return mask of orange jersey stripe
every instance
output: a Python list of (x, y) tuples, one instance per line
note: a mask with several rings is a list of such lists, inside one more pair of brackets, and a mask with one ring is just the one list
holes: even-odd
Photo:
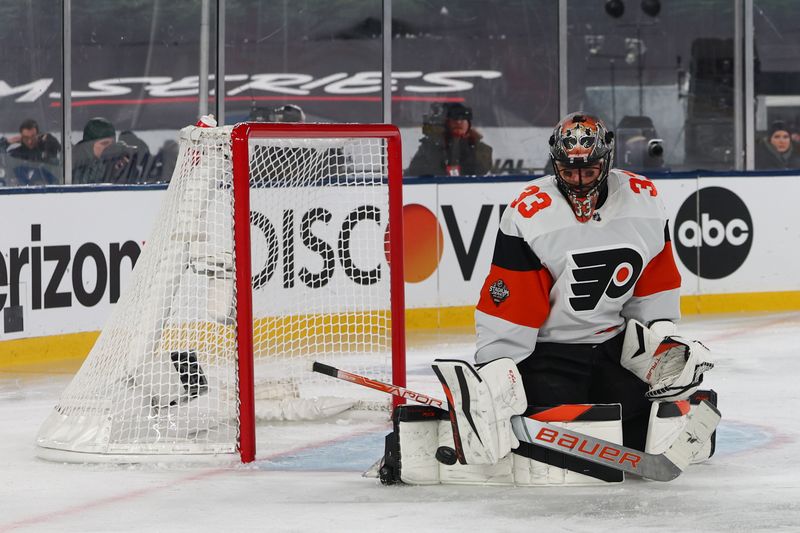
[[(544, 268), (536, 270), (509, 270), (493, 264), (481, 290), (479, 303), (476, 308), (482, 312), (522, 326), (538, 328), (542, 325), (548, 316), (550, 311), (549, 296), (553, 284), (553, 280), (548, 270)], [(491, 289), (499, 283), (503, 284), (507, 290), (503, 299), (493, 297)]]
[(647, 296), (669, 290), (680, 288), (681, 284), (681, 277), (674, 260), (673, 252), (671, 242), (667, 240), (661, 252), (652, 259), (644, 269), (634, 289), (633, 296), (640, 297)]

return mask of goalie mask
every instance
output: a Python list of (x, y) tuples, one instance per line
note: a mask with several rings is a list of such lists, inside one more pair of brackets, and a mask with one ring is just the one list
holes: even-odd
[(573, 113), (568, 115), (559, 122), (549, 140), (550, 148), (550, 157), (553, 164), (557, 186), (570, 204), (578, 221), (585, 222), (591, 218), (601, 194), (607, 187), (607, 177), (613, 161), (614, 136), (598, 118), (581, 113)]

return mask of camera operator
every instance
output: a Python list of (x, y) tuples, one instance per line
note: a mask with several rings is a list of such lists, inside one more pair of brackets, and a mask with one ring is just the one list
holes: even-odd
[(88, 121), (84, 128), (82, 140), (74, 147), (73, 158), (73, 183), (78, 184), (109, 183), (126, 183), (136, 181), (134, 160), (137, 148), (120, 141), (116, 141), (116, 132), (112, 123), (103, 117), (96, 117)]
[(179, 152), (179, 144), (175, 141), (171, 139), (166, 139), (163, 144), (154, 157), (150, 172), (147, 178), (147, 182), (170, 182), (176, 165)]
[(482, 175), (488, 173), (492, 165), (492, 147), (481, 141), (482, 135), (472, 128), (472, 109), (462, 103), (433, 103), (429, 113), (423, 117), (423, 135), (418, 150), (412, 159), (406, 174), (412, 176), (435, 175), (439, 176)]

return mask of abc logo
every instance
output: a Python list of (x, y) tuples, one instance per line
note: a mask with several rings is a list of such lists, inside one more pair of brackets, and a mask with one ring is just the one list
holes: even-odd
[(749, 253), (753, 238), (753, 225), (751, 216), (744, 202), (730, 190), (719, 187), (708, 187), (695, 192), (686, 199), (677, 213), (673, 240), (680, 260), (694, 274), (707, 279), (720, 279), (733, 273), (743, 264)]

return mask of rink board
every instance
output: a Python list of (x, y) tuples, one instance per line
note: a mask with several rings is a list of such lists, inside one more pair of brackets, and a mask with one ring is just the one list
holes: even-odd
[[(4, 214), (4, 230), (0, 235), (0, 366), (30, 362), (27, 353), (48, 359), (84, 356), (130, 278), (131, 269), (147, 238), (164, 193), (163, 187), (134, 188), (79, 188), (0, 195), (0, 208)], [(655, 180), (668, 213), (676, 260), (682, 276), (682, 309), (684, 313), (800, 309), (800, 276), (792, 275), (800, 246), (800, 221), (790, 215), (800, 191), (799, 176), (712, 176)], [(410, 180), (404, 188), (406, 247), (406, 300), (408, 329), (471, 325), (472, 312), (488, 269), (501, 213), (526, 185), (523, 179), (460, 180)]]

